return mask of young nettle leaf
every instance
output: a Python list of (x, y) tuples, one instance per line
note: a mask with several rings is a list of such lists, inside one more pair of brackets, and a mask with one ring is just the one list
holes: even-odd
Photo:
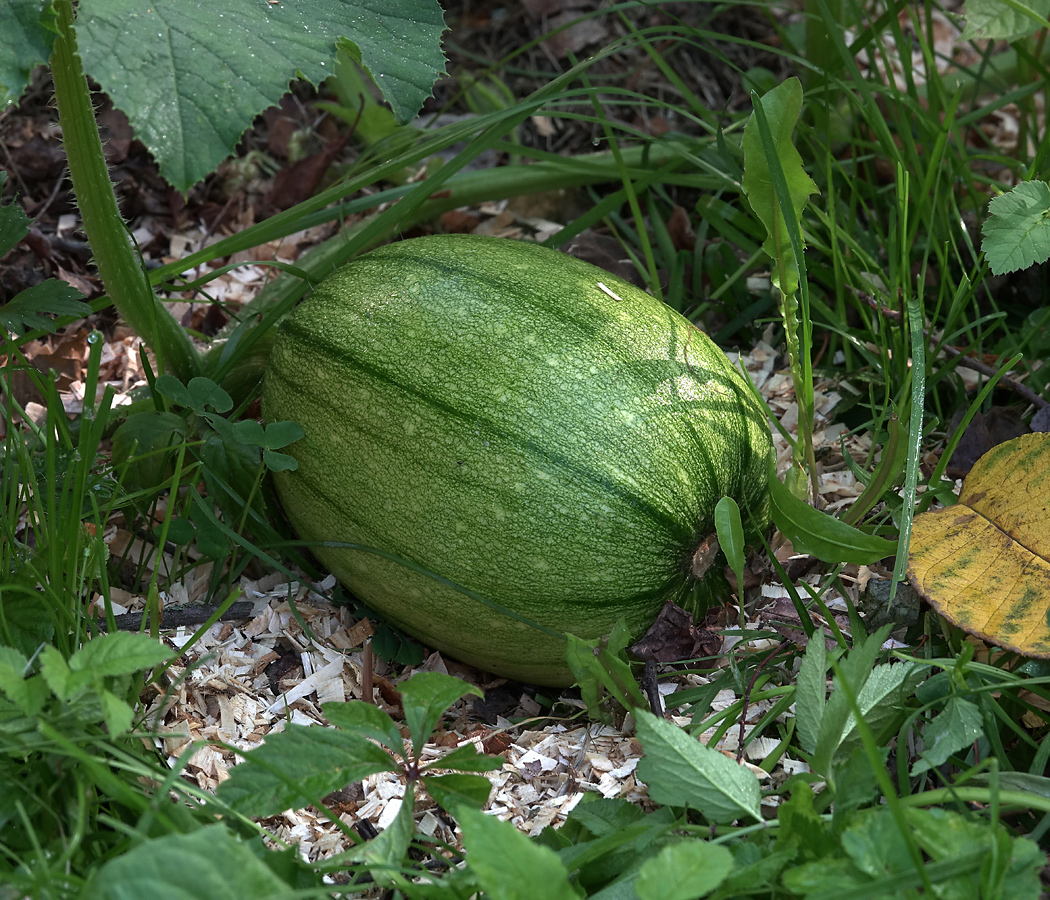
[(244, 762), (233, 769), (228, 779), (218, 787), (218, 796), (235, 810), (250, 816), (269, 816), (291, 808), (300, 808), (320, 801), (324, 796), (375, 773), (386, 771), (398, 771), (399, 767), (387, 751), (373, 743), (364, 734), (320, 727), (309, 727), (289, 724), (283, 732), (270, 735), (264, 744), (245, 754)]
[[(30, 219), (21, 206), (13, 203), (0, 205), (0, 259), (4, 256), (30, 232)], [(12, 58), (2, 52), (2, 42), (4, 38), (0, 37), (0, 91), (3, 91), (3, 85), (12, 83), (4, 80), (3, 73), (4, 61)], [(6, 183), (8, 175), (6, 171), (0, 171), (0, 190)], [(4, 13), (0, 11), (0, 26), (2, 26)], [(0, 92), (0, 107), (3, 107), (3, 96)], [(0, 29), (0, 34), (5, 33)]]
[(406, 724), (408, 728), (414, 755), (417, 760), (430, 734), (448, 708), (466, 694), (483, 697), (483, 692), (480, 688), (448, 675), (434, 672), (422, 672), (399, 685)]
[(1045, 263), (1050, 257), (1050, 185), (1044, 181), (1030, 181), (1016, 185), (1012, 190), (993, 199), (989, 205), (989, 216), (982, 228), (982, 247), (993, 274), (1000, 275), (1028, 268), (1033, 265)]
[(334, 702), (325, 704), (323, 708), (324, 715), (333, 726), (352, 732), (359, 733), (380, 743), (399, 757), (404, 757), (405, 753), (403, 737), (395, 722), (385, 713), (372, 703), (357, 700), (345, 702)]
[[(492, 783), (485, 777), (478, 775), (452, 773), (443, 775), (430, 775), (425, 778), (425, 786), (428, 793), (435, 802), (444, 809), (457, 815), (463, 805), (480, 810), (488, 800), (492, 789)], [(495, 758), (497, 766), (502, 765), (502, 759)]]
[(732, 852), (724, 846), (710, 843), (700, 840), (690, 840), (666, 846), (657, 855), (642, 865), (634, 882), (634, 890), (640, 900), (695, 900), (708, 894), (721, 884), (733, 868), (734, 860)]
[(552, 850), (533, 842), (510, 823), (498, 820), (468, 806), (460, 806), (456, 814), (467, 853), (467, 865), (490, 900), (532, 900), (537, 897), (546, 900), (578, 900), (578, 896), (569, 883), (566, 869)]
[(490, 756), (479, 753), (472, 742), (458, 747), (424, 767), (423, 772), (426, 773), (432, 770), (447, 770), (452, 769), (465, 772), (478, 772), (491, 771), (501, 767), (503, 760), (498, 756)]
[(92, 883), (92, 896), (100, 900), (126, 900), (130, 898), (181, 898), (185, 900), (241, 900), (247, 896), (257, 900), (284, 900), (296, 894), (266, 864), (247, 843), (237, 838), (232, 830), (224, 825), (216, 824), (185, 834), (169, 834), (138, 844), (122, 855), (105, 863)]
[(637, 733), (645, 754), (638, 764), (638, 777), (647, 784), (650, 798), (655, 802), (672, 806), (685, 806), (699, 811), (714, 823), (726, 823), (743, 818), (761, 821), (759, 783), (754, 774), (717, 751), (705, 746), (682, 729), (672, 723), (641, 710), (635, 710)]
[(399, 870), (410, 845), (414, 829), (415, 783), (409, 782), (406, 786), (404, 795), (392, 822), (377, 836), (356, 848), (347, 855), (351, 858), (369, 864), (369, 872), (377, 884), (390, 886), (393, 882), (389, 874), (384, 875), (383, 869)]
[(68, 667), (72, 673), (83, 673), (96, 678), (133, 674), (164, 662), (172, 655), (172, 651), (156, 639), (144, 634), (120, 631), (99, 636), (87, 642), (69, 658)]

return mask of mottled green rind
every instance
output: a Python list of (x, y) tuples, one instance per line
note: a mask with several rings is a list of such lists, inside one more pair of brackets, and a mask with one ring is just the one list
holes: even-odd
[[(650, 625), (666, 598), (681, 600), (690, 588), (689, 561), (698, 542), (714, 531), (713, 510), (720, 496), (731, 495), (761, 528), (767, 520), (766, 468), (772, 450), (768, 424), (742, 377), (706, 335), (650, 295), (596, 267), (537, 245), (497, 238), (435, 236), (394, 243), (363, 256), (327, 278), (281, 327), (263, 385), (265, 420), (291, 419), (302, 425), (307, 435), (287, 449), (300, 463), (296, 471), (276, 474), (278, 492), (291, 523), (306, 540), (362, 544), (394, 554), (550, 630), (592, 639), (606, 634), (622, 615), (638, 635)], [(505, 676), (551, 686), (569, 682), (564, 642), (400, 564), (364, 551), (315, 546), (315, 554), (348, 588), (409, 633), (456, 658)]]

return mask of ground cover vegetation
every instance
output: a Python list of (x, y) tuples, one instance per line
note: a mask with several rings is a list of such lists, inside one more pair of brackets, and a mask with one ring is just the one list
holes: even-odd
[[(82, 277), (40, 255), (39, 274), (16, 284), (16, 262), (40, 243), (50, 201), (33, 204), (29, 169), (8, 164), (0, 222), (4, 276), (0, 600), (0, 897), (641, 897), (1040, 897), (1044, 892), (1050, 809), (1047, 440), (1050, 206), (1045, 9), (992, 0), (944, 10), (938, 3), (656, 4), (447, 8), (415, 0), (380, 16), (365, 3), (203, 4), (189, 23), (176, 2), (14, 2), (0, 13), (0, 82), (9, 115), (35, 93), (54, 97), (80, 224), (98, 273)], [(632, 656), (618, 631), (600, 646), (569, 642), (578, 693), (540, 698), (541, 720), (581, 719), (633, 729), (644, 801), (585, 793), (560, 825), (530, 835), (483, 812), (500, 756), (469, 741), (435, 759), (424, 752), (484, 691), (447, 673), (421, 672), (396, 683), (396, 705), (353, 699), (323, 705), (329, 729), (287, 721), (211, 792), (184, 774), (197, 743), (166, 757), (155, 712), (193, 673), (180, 662), (239, 601), (241, 577), (274, 570), (298, 581), (325, 577), (282, 521), (268, 473), (294, 465), (295, 422), (258, 423), (255, 402), (274, 326), (320, 277), (358, 253), (401, 235), (459, 227), (506, 197), (533, 199), (529, 237), (594, 255), (614, 244), (611, 262), (743, 357), (762, 342), (782, 358), (793, 400), (791, 422), (769, 410), (782, 452), (771, 486), (775, 532), (756, 563), (741, 547), (740, 509), (720, 503), (717, 536), (737, 599), (700, 623), (734, 639), (660, 667)], [(272, 162), (244, 132), (299, 74), (294, 100), (323, 115), (330, 143), (299, 174), (258, 220), (242, 216), (181, 257), (148, 264), (121, 214), (98, 129), (115, 106), (183, 203), (225, 214), (242, 200), (207, 192), (255, 178)], [(355, 828), (335, 810), (334, 793), (377, 773), (392, 773), (406, 784), (397, 812), (378, 835)], [(267, 834), (267, 817), (310, 806), (346, 839), (341, 851), (313, 860)], [(119, 407), (105, 367), (115, 310), (146, 345), (133, 359), (144, 383)], [(202, 575), (205, 613), (177, 645), (161, 639), (161, 600)], [(43, 341), (85, 329), (81, 391), (72, 406), (56, 366), (41, 365)], [(275, 274), (248, 303), (207, 302), (217, 282), (249, 260), (267, 259)], [(421, 660), (419, 646), (386, 628), (371, 643), (394, 675)], [(418, 830), (414, 810), (425, 796), (454, 827), (454, 842)], [(324, 238), (289, 264), (264, 250), (303, 232)], [(785, 629), (754, 614), (773, 580), (783, 588)], [(639, 675), (678, 685), (668, 719), (638, 684)], [(163, 306), (190, 296), (217, 314), (182, 325)], [(130, 631), (114, 606), (127, 587), (144, 602)], [(118, 554), (108, 539), (116, 520), (142, 540)], [(836, 470), (858, 487), (846, 500), (826, 501)], [(323, 127), (308, 119), (286, 141), (309, 147)], [(830, 384), (841, 398), (826, 418), (817, 414)], [(739, 728), (738, 757), (714, 748)], [(151, 547), (171, 553), (172, 567), (149, 565)], [(745, 748), (762, 745), (756, 764), (740, 764)], [(749, 704), (764, 711), (744, 729)]]

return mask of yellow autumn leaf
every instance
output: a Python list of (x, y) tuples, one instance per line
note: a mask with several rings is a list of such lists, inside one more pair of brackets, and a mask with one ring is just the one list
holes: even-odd
[(1029, 657), (1050, 658), (1050, 441), (1049, 433), (1034, 433), (1002, 443), (980, 458), (964, 481), (958, 505), (916, 515), (911, 536), (908, 575), (913, 587), (948, 621), (976, 637)]

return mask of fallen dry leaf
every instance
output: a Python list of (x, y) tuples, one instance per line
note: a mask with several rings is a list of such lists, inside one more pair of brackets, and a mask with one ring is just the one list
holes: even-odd
[(957, 505), (920, 514), (914, 521), (910, 547), (908, 577), (912, 584), (945, 619), (981, 639), (1029, 657), (1050, 658), (1050, 434), (1033, 433), (1005, 442), (982, 456), (967, 476)]

